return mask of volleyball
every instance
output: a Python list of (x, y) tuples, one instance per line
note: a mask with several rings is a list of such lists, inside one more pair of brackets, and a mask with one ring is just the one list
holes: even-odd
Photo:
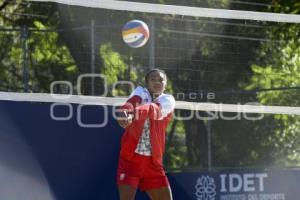
[(140, 20), (131, 20), (125, 24), (122, 30), (122, 37), (124, 42), (128, 45), (133, 48), (137, 48), (141, 47), (145, 45), (149, 38), (149, 29), (146, 23)]

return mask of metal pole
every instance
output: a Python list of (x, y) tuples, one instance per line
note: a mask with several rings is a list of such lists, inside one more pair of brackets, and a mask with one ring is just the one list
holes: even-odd
[(212, 122), (209, 118), (207, 121), (207, 132), (208, 136), (207, 134), (208, 149), (208, 170), (210, 171), (212, 167), (212, 162), (211, 147), (211, 122)]
[(150, 21), (150, 36), (149, 41), (150, 39), (149, 43), (150, 41), (149, 50), (149, 65), (150, 69), (156, 68), (155, 67), (155, 22), (154, 18), (151, 18)]
[(21, 31), (22, 51), (23, 49), (23, 86), (24, 92), (28, 92), (29, 90), (29, 86), (28, 81), (29, 77), (28, 68), (28, 50), (27, 39), (29, 35), (29, 31), (27, 26), (26, 25), (22, 27), (20, 31)]
[[(91, 29), (90, 27), (91, 33), (91, 74), (94, 74), (95, 72), (95, 42), (94, 27), (95, 29), (94, 23), (94, 19), (91, 19)], [(91, 77), (91, 95), (94, 95), (95, 93), (95, 81), (94, 77)]]

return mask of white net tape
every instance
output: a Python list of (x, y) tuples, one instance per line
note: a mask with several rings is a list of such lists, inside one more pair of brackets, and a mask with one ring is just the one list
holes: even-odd
[[(55, 94), (35, 93), (20, 93), (4, 92), (0, 92), (0, 100), (14, 101), (31, 102), (48, 102), (71, 103), (79, 104), (100, 105), (104, 105), (113, 106), (120, 105), (126, 101), (126, 97), (122, 98), (118, 97), (98, 97), (90, 96), (68, 95)], [(296, 115), (300, 115), (300, 107), (276, 106), (254, 105), (228, 104), (204, 103), (192, 102), (180, 101), (176, 101), (176, 109), (204, 111), (211, 112), (209, 111), (216, 112), (253, 113), (268, 114), (279, 114)]]
[(116, 10), (128, 11), (148, 13), (167, 14), (172, 14), (177, 15), (198, 17), (217, 18), (228, 19), (251, 20), (277, 22), (300, 23), (300, 15), (292, 14), (273, 13), (265, 12), (243, 11), (234, 10), (218, 9), (205, 8), (184, 6), (172, 5), (167, 5), (148, 3), (142, 3), (125, 1), (105, 0), (29, 0), (31, 1), (50, 2), (54, 2), (63, 4), (80, 6), (98, 8)]

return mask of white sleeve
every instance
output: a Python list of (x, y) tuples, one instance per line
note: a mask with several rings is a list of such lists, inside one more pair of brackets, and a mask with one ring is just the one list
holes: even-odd
[(158, 101), (157, 101), (160, 105), (161, 109), (162, 117), (166, 117), (169, 113), (173, 112), (173, 111), (175, 107), (175, 100), (173, 96), (171, 95), (165, 94), (158, 98)]
[(134, 89), (132, 93), (130, 94), (129, 98), (133, 97), (134, 96), (138, 96), (143, 97), (144, 89), (143, 87), (139, 86), (138, 87)]

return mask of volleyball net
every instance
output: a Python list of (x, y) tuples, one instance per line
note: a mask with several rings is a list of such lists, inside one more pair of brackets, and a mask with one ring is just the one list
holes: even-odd
[[(135, 86), (144, 85), (144, 74), (155, 67), (165, 70), (168, 80), (166, 92), (175, 96), (176, 104), (173, 119), (167, 130), (164, 165), (167, 170), (175, 199), (208, 199), (209, 195), (215, 199), (294, 199), (298, 196), (297, 179), (300, 170), (285, 169), (300, 167), (300, 44), (299, 35), (300, 25), (299, 4), (294, 1), (250, 1), (220, 0), (208, 1), (189, 0), (163, 1), (159, 0), (145, 1), (81, 0), (11, 0), (0, 3), (0, 56), (0, 186), (0, 199), (119, 199), (114, 180), (121, 138), (123, 130), (115, 120), (114, 109), (125, 102)], [(146, 44), (139, 48), (133, 48), (124, 43), (122, 33), (123, 26), (130, 20), (141, 20), (148, 25), (150, 36)], [(276, 172), (264, 169), (277, 168)]]
[[(53, 94), (41, 93), (22, 93), (4, 92), (0, 92), (0, 100), (6, 101), (27, 102), (41, 102), (56, 103), (75, 104), (94, 105), (98, 105), (111, 106), (116, 107), (124, 104), (128, 98), (128, 96), (124, 97), (97, 97), (93, 96), (73, 95), (59, 94), (51, 93)], [(270, 114), (296, 115), (300, 115), (300, 107), (282, 106), (273, 106), (259, 105), (254, 102), (247, 104), (226, 104), (218, 103), (198, 102), (176, 101), (175, 109), (180, 110), (189, 110), (211, 112), (220, 112), (243, 113)]]
[[(134, 87), (144, 83), (144, 74), (150, 69), (157, 67), (163, 69), (168, 77), (168, 86), (166, 92), (173, 94), (176, 100), (176, 107), (174, 120), (168, 130), (166, 163), (168, 168), (199, 167), (258, 166), (299, 166), (300, 159), (299, 116), (299, 91), (300, 87), (299, 50), (299, 29), (300, 17), (296, 6), (291, 1), (288, 12), (279, 2), (261, 3), (234, 1), (175, 1), (170, 5), (159, 4), (157, 0), (145, 3), (130, 1), (96, 0), (48, 0), (17, 2), (21, 9), (11, 14), (18, 23), (24, 15), (33, 22), (30, 26), (23, 29), (3, 30), (0, 36), (13, 45), (2, 58), (3, 80), (0, 84), (0, 99), (4, 101), (37, 102), (50, 102), (49, 117), (60, 118), (54, 114), (57, 107), (66, 107), (70, 112), (72, 104), (112, 107), (124, 102)], [(132, 48), (123, 42), (121, 33), (124, 24), (133, 19), (143, 20), (148, 26), (150, 31), (150, 38), (144, 47)], [(19, 93), (25, 91), (31, 93)]]

